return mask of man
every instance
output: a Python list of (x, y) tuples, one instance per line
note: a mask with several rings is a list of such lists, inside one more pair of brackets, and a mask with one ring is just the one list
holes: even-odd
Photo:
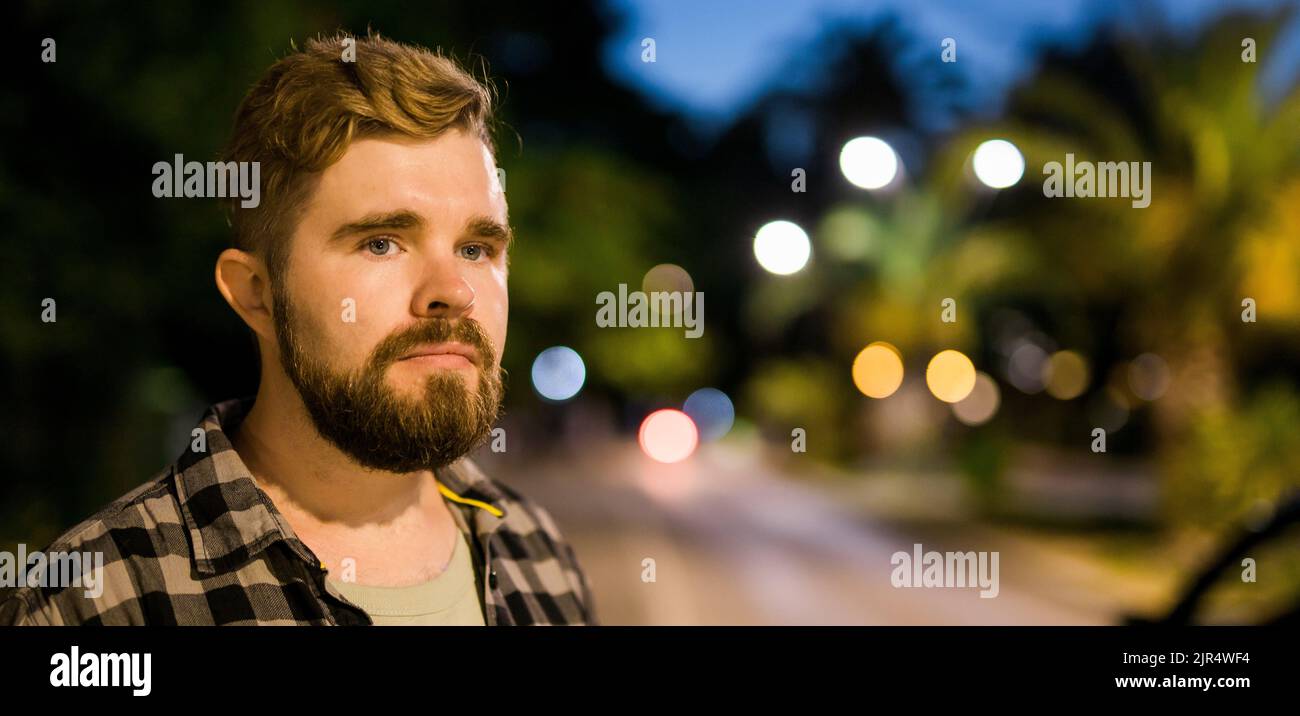
[(576, 557), (545, 510), (485, 475), (463, 456), (485, 440), (497, 416), (502, 392), (500, 358), (506, 340), (508, 251), (512, 237), (490, 137), (491, 93), (448, 57), (371, 36), (316, 40), (274, 64), (242, 100), (223, 162), (260, 162), (261, 202), (250, 208), (231, 200), (234, 247), (221, 253), (214, 272), (220, 293), (256, 336), (262, 367), (257, 397), (212, 405), (177, 462), (54, 541), (45, 551), (103, 552), (102, 594), (76, 587), (23, 586), (0, 605), (0, 624), (595, 624), (591, 592)]

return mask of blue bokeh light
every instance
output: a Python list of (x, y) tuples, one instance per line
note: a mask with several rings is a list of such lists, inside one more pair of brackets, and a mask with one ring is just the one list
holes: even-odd
[(726, 434), (734, 425), (735, 413), (733, 403), (725, 393), (713, 388), (702, 388), (692, 393), (686, 400), (682, 411), (689, 415), (699, 428), (701, 439), (705, 441), (717, 440)]
[(577, 352), (567, 346), (554, 346), (541, 352), (534, 361), (531, 374), (534, 389), (545, 399), (558, 402), (569, 400), (579, 392), (585, 383), (586, 371), (584, 362)]

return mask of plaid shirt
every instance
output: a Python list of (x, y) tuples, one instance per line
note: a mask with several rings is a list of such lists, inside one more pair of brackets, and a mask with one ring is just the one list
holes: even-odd
[[(198, 425), (206, 434), (206, 450), (198, 453), (188, 449), (171, 466), (56, 539), (44, 552), (103, 552), (103, 594), (90, 598), (82, 586), (21, 585), (0, 600), (0, 625), (254, 625), (371, 625), (371, 617), (334, 590), (321, 563), (254, 481), (224, 432), (244, 417), (252, 399), (226, 401), (210, 407)], [(467, 458), (436, 472), (440, 488), (474, 553), (476, 580), (486, 625), (596, 625), (590, 588), (573, 552), (546, 511), (508, 487), (487, 477)]]

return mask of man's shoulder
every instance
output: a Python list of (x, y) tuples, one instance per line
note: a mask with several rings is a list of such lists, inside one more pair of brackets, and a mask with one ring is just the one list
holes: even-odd
[(161, 469), (145, 482), (116, 498), (51, 541), (44, 551), (81, 550), (98, 545), (116, 532), (155, 529), (165, 525), (179, 526), (183, 525), (178, 498), (173, 478), (174, 464)]
[(503, 481), (493, 479), (493, 484), (504, 497), (503, 501), (507, 508), (506, 522), (508, 527), (520, 532), (529, 532), (539, 529), (544, 531), (548, 536), (557, 541), (564, 541), (557, 524), (548, 509), (523, 493), (517, 488)]
[[(57, 564), (62, 567), (61, 559), (105, 567), (99, 578), (129, 579), (131, 559), (140, 555), (185, 550), (188, 543), (183, 534), (184, 524), (173, 480), (174, 468), (173, 464), (161, 469), (146, 481), (106, 504), (92, 514), (61, 533), (42, 548), (29, 553), (28, 563), (33, 565), (32, 578), (36, 584), (18, 583), (0, 590), (0, 625), (64, 623), (64, 610), (55, 607), (68, 596), (81, 591), (81, 587), (51, 583)], [(31, 558), (38, 553), (42, 556), (37, 564)], [(113, 585), (122, 589), (128, 585)], [(36, 576), (43, 570), (43, 577)]]
[(501, 529), (522, 539), (541, 542), (544, 552), (553, 553), (561, 559), (572, 558), (573, 551), (550, 511), (538, 501), (531, 498), (512, 485), (488, 475), (470, 461), (464, 459), (463, 463), (481, 479), (486, 480), (501, 497), (500, 501), (505, 511)]
[(597, 625), (590, 581), (573, 547), (559, 527), (551, 512), (538, 501), (526, 495), (513, 485), (487, 475), (469, 460), (463, 460), (477, 476), (488, 481), (498, 494), (505, 512), (501, 526), (495, 533), (507, 543), (509, 560), (531, 562), (535, 572), (558, 566), (568, 586), (568, 590), (578, 602), (583, 613), (582, 622), (591, 625)]

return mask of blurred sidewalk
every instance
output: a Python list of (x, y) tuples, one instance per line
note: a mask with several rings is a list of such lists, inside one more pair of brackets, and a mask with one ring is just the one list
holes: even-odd
[[(571, 542), (591, 580), (601, 620), (607, 624), (674, 625), (878, 625), (1114, 624), (1122, 613), (1160, 608), (1177, 583), (1174, 569), (1151, 569), (1147, 560), (1125, 570), (1098, 554), (1093, 537), (1064, 537), (909, 514), (884, 496), (898, 493), (900, 479), (907, 494), (943, 513), (945, 502), (952, 502), (951, 479), (921, 475), (865, 479), (831, 476), (785, 476), (763, 463), (760, 451), (710, 444), (683, 464), (663, 465), (648, 460), (631, 441), (611, 441), (570, 456), (514, 465), (497, 464), (492, 455), (479, 458), (490, 473), (515, 486), (550, 510)], [(927, 551), (999, 551), (999, 595), (981, 599), (979, 589), (893, 588), (891, 554), (911, 551), (917, 542)], [(655, 582), (642, 582), (643, 559), (655, 561)]]

